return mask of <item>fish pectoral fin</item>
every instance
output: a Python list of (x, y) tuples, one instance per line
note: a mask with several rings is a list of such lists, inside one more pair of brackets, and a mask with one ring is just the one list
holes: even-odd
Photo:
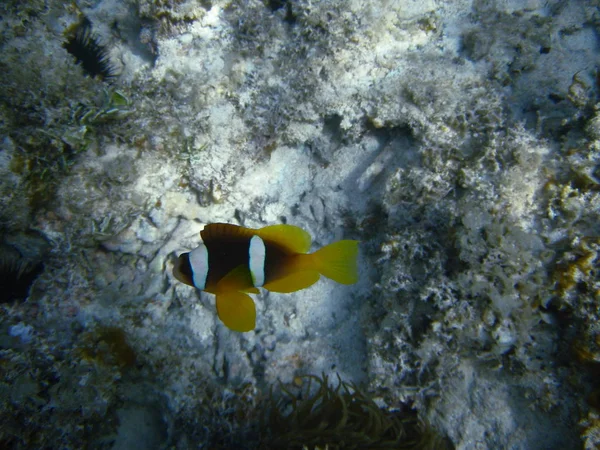
[(310, 250), (311, 244), (311, 238), (310, 234), (301, 228), (296, 226), (285, 224), (268, 226), (254, 231), (266, 242), (272, 242), (284, 248), (292, 253), (306, 253)]
[(246, 265), (242, 264), (232, 270), (217, 283), (216, 292), (227, 291), (242, 291), (244, 292), (259, 293), (252, 290), (254, 287), (250, 271)]
[(229, 291), (216, 294), (216, 306), (218, 315), (221, 321), (231, 330), (241, 332), (247, 332), (255, 329), (256, 315), (256, 310), (254, 302), (251, 297), (244, 293), (236, 291)]
[(309, 287), (318, 281), (320, 277), (319, 272), (312, 270), (307, 270), (305, 271), (295, 272), (281, 278), (267, 283), (262, 287), (272, 292), (283, 293), (288, 293), (297, 291)]

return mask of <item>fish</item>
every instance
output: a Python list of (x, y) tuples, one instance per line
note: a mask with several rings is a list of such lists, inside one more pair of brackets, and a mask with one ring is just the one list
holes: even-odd
[(259, 294), (259, 288), (278, 293), (290, 293), (310, 287), (323, 276), (345, 285), (355, 284), (358, 280), (358, 240), (341, 240), (328, 245), (312, 253), (308, 253), (312, 243), (310, 234), (300, 227), (288, 224), (272, 225), (256, 229), (225, 223), (213, 223), (205, 226), (200, 233), (202, 242), (197, 248), (179, 255), (174, 265), (173, 274), (176, 279), (183, 283), (216, 296), (216, 306), (218, 317), (229, 329), (239, 332), (254, 331), (256, 324), (256, 309), (254, 301), (248, 294)]

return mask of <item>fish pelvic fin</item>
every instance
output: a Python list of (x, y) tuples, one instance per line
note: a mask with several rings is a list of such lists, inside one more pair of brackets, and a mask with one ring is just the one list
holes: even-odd
[(322, 275), (335, 281), (342, 284), (355, 284), (358, 280), (358, 269), (357, 262), (359, 241), (353, 240), (342, 240), (326, 246), (311, 254), (314, 266)]
[(255, 329), (256, 319), (256, 310), (254, 302), (251, 297), (244, 293), (236, 291), (221, 292), (216, 294), (216, 306), (219, 319), (231, 330), (239, 332), (247, 332)]

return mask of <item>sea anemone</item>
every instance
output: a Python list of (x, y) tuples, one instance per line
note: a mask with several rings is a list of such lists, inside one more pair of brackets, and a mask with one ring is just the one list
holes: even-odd
[(271, 393), (271, 404), (265, 428), (271, 430), (271, 435), (261, 448), (318, 449), (444, 449), (452, 447), (434, 432), (432, 428), (418, 418), (416, 411), (406, 407), (396, 411), (390, 411), (379, 408), (373, 400), (362, 392), (353, 384), (342, 381), (339, 377), (337, 387), (330, 386), (326, 374), (322, 378), (310, 375), (297, 378), (297, 385), (301, 385), (300, 391), (297, 395), (281, 384), (283, 398), (275, 402)]

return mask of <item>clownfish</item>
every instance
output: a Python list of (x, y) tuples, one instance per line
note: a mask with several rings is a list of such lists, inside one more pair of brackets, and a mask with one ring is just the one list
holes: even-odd
[(259, 287), (278, 293), (290, 293), (309, 287), (318, 281), (321, 275), (343, 284), (352, 284), (358, 281), (357, 257), (358, 253), (358, 240), (342, 240), (326, 246), (313, 253), (308, 253), (311, 245), (311, 236), (299, 227), (284, 224), (255, 229), (224, 223), (214, 223), (206, 226), (200, 233), (203, 243), (193, 250), (179, 255), (173, 270), (174, 277), (184, 283), (206, 292), (216, 295), (216, 307), (219, 319), (231, 330), (245, 332), (254, 330), (256, 320), (256, 311), (254, 302), (248, 293), (259, 294)]

